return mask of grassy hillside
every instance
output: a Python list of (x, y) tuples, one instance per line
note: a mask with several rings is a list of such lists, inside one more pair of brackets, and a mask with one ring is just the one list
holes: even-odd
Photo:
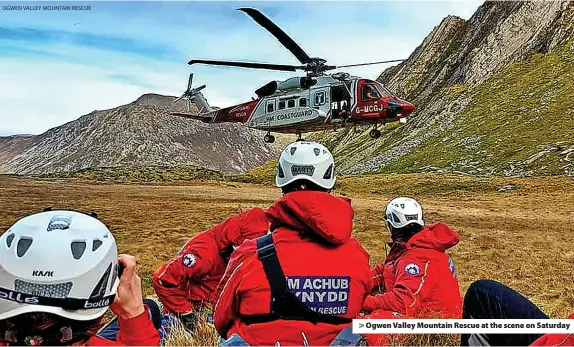
[(221, 173), (209, 170), (185, 166), (164, 167), (154, 166), (147, 167), (113, 167), (103, 168), (85, 169), (77, 171), (34, 176), (35, 178), (46, 179), (61, 179), (81, 181), (111, 182), (122, 183), (132, 183), (136, 182), (140, 183), (151, 182), (155, 183), (181, 181), (221, 180), (223, 176)]
[(543, 54), (535, 54), (526, 60), (511, 64), (476, 87), (459, 84), (450, 85), (434, 94), (435, 103), (418, 111), (416, 116), (407, 125), (391, 124), (381, 129), (382, 137), (376, 141), (370, 138), (367, 130), (355, 135), (352, 129), (345, 129), (335, 132), (317, 134), (311, 137), (332, 149), (340, 173), (414, 173), (429, 172), (448, 173), (459, 172), (475, 175), (527, 176), (532, 175), (574, 175), (574, 82), (574, 41)]
[[(467, 172), (500, 174), (509, 173), (511, 164), (515, 167), (516, 173), (549, 175), (556, 174), (574, 174), (574, 82), (574, 46), (570, 44), (545, 55), (537, 54), (527, 61), (514, 63), (470, 92), (471, 105), (462, 111), (451, 130), (440, 137), (435, 137), (381, 170), (383, 172), (418, 172), (429, 166), (456, 169)], [(449, 92), (456, 94), (466, 92), (464, 86), (457, 85), (450, 88)]]

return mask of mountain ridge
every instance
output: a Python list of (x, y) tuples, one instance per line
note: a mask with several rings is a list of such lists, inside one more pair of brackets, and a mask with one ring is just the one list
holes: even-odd
[[(11, 174), (47, 174), (76, 171), (88, 168), (113, 167), (127, 167), (183, 165), (228, 173), (243, 173), (254, 167), (264, 163), (278, 154), (278, 144), (270, 145), (263, 142), (263, 132), (250, 129), (238, 124), (211, 124), (167, 115), (171, 111), (184, 111), (184, 101), (174, 104), (176, 97), (150, 93), (141, 96), (130, 103), (106, 110), (95, 110), (74, 120), (48, 130), (42, 134), (23, 138), (17, 137), (8, 137), (0, 138), (0, 173)], [(197, 108), (193, 104), (191, 113), (197, 113)]]

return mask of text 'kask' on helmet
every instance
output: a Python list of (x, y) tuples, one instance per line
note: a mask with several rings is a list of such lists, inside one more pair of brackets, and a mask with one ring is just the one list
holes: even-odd
[(335, 174), (334, 160), (332, 155), (326, 147), (316, 142), (298, 141), (287, 146), (280, 155), (276, 176), (276, 183), (277, 187), (283, 187), (297, 180), (306, 180), (312, 182), (322, 188), (331, 190), (334, 187), (336, 179)]
[(11, 226), (0, 238), (0, 320), (31, 312), (44, 312), (71, 319), (85, 321), (101, 317), (112, 303), (119, 283), (118, 274), (119, 267), (116, 241), (106, 226), (95, 217), (80, 212), (65, 210), (50, 210), (24, 217)]

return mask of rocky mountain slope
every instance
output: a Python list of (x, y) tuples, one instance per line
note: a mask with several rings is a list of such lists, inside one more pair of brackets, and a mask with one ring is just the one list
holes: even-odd
[(484, 3), (468, 21), (452, 16), (445, 18), (428, 36), (406, 61), (383, 72), (378, 80), (384, 83), (400, 97), (413, 102), (418, 108), (406, 125), (392, 124), (383, 129), (383, 136), (377, 140), (370, 139), (367, 131), (355, 135), (351, 130), (318, 135), (318, 139), (332, 148), (338, 163), (339, 172), (349, 174), (372, 172), (447, 172), (458, 171), (471, 174), (518, 176), (551, 174), (574, 175), (574, 41), (574, 1), (527, 2), (493, 1)]
[(264, 143), (263, 138), (264, 133), (236, 124), (227, 124), (215, 125), (167, 115), (170, 110), (183, 109), (184, 104), (173, 105), (174, 97), (146, 94), (129, 104), (113, 109), (93, 112), (61, 126), (52, 129), (38, 136), (16, 136), (0, 138), (0, 173), (23, 174), (44, 174), (73, 171), (89, 168), (116, 167), (175, 166), (186, 166), (209, 169), (227, 173), (242, 173), (277, 156), (279, 152), (279, 144), (271, 145)]

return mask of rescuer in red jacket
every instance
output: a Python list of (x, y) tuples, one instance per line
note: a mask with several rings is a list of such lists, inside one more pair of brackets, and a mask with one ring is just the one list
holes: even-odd
[[(67, 210), (47, 210), (20, 219), (0, 237), (0, 324), (0, 345), (39, 345), (150, 346), (159, 346), (160, 336), (150, 316), (150, 307), (145, 305), (142, 295), (141, 280), (136, 273), (136, 258), (125, 255), (118, 257), (115, 239), (106, 226), (93, 215)], [(112, 340), (98, 336), (109, 307), (117, 317), (117, 329), (113, 329)], [(159, 308), (155, 303), (156, 317), (159, 321)]]
[[(471, 284), (465, 295), (462, 318), (467, 319), (548, 319), (550, 318), (525, 297), (512, 289), (498, 282), (490, 280), (478, 280)], [(461, 346), (574, 346), (574, 334), (495, 334), (482, 333), (478, 334), (461, 334)], [(574, 313), (567, 318), (574, 320)]]
[(189, 240), (180, 250), (175, 257), (162, 265), (153, 275), (152, 282), (154, 289), (167, 312), (179, 315), (188, 329), (192, 330), (197, 313), (203, 312), (210, 316), (215, 299), (213, 296), (218, 284), (222, 277), (233, 249), (241, 244), (246, 240), (264, 235), (268, 232), (269, 226), (264, 210), (259, 208), (255, 208), (231, 217), (212, 228), (198, 234)]
[(363, 338), (351, 333), (351, 323), (360, 311), (363, 300), (373, 287), (369, 266), (369, 255), (357, 240), (351, 236), (354, 212), (349, 199), (334, 196), (329, 193), (335, 184), (334, 165), (331, 153), (322, 145), (312, 142), (296, 142), (286, 147), (280, 157), (275, 184), (282, 189), (284, 196), (266, 211), (272, 233), (254, 240), (247, 241), (234, 252), (218, 290), (220, 294), (214, 313), (214, 325), (225, 341), (221, 345), (292, 345), (329, 345), (334, 339), (358, 342)]
[(363, 304), (363, 311), (368, 312), (379, 310), (387, 311), (409, 317), (428, 318), (440, 317), (445, 318), (460, 318), (462, 307), (462, 299), (460, 293), (459, 285), (453, 261), (444, 251), (459, 243), (459, 235), (446, 224), (438, 223), (425, 227), (421, 205), (414, 198), (400, 197), (392, 200), (387, 206), (385, 219), (387, 226), (391, 233), (392, 242), (390, 251), (384, 263), (378, 265), (372, 270), (375, 286), (384, 284), (384, 294), (369, 295)]

